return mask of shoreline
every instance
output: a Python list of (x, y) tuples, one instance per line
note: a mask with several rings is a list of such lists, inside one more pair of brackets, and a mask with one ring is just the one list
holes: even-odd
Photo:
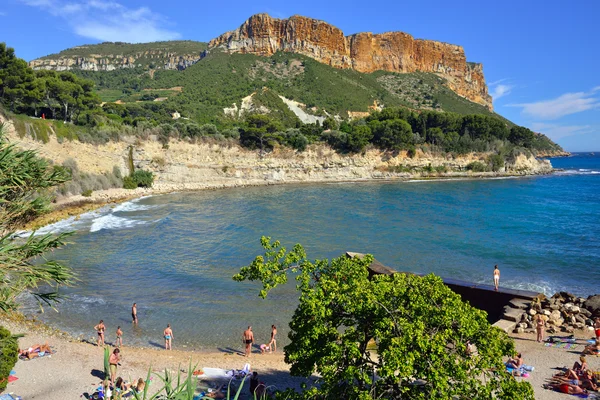
[(369, 183), (425, 182), (516, 179), (552, 175), (557, 170), (553, 169), (552, 171), (544, 173), (521, 174), (485, 172), (479, 173), (459, 173), (455, 172), (448, 174), (399, 176), (395, 177), (344, 179), (332, 179), (298, 180), (278, 181), (255, 181), (223, 183), (222, 184), (184, 185), (158, 183), (151, 188), (142, 188), (132, 189), (114, 188), (98, 191), (94, 191), (90, 197), (79, 195), (60, 198), (52, 204), (52, 211), (38, 217), (24, 225), (20, 231), (30, 232), (72, 217), (78, 217), (83, 214), (94, 211), (109, 205), (114, 205), (148, 196), (164, 195), (175, 193), (199, 192), (206, 190), (221, 190), (250, 187), (293, 185)]
[[(41, 398), (49, 400), (81, 397), (83, 393), (91, 394), (100, 382), (103, 368), (103, 350), (88, 342), (79, 340), (40, 321), (29, 320), (24, 315), (13, 313), (12, 315), (0, 314), (0, 324), (8, 328), (13, 334), (24, 333), (24, 337), (19, 338), (19, 348), (25, 348), (35, 343), (49, 343), (56, 352), (50, 356), (28, 361), (18, 361), (14, 368), (18, 380), (9, 384), (5, 392), (21, 396), (26, 399)], [(182, 377), (186, 376), (190, 362), (199, 369), (206, 367), (229, 369), (241, 369), (246, 362), (251, 363), (251, 368), (259, 373), (260, 379), (280, 390), (287, 388), (300, 390), (306, 379), (290, 376), (290, 366), (284, 362), (283, 348), (276, 353), (261, 355), (256, 348), (249, 359), (242, 356), (241, 349), (213, 349), (202, 351), (175, 348), (172, 352), (157, 348), (128, 347), (126, 343), (122, 348), (122, 362), (117, 375), (131, 381), (141, 377), (145, 378), (149, 368), (155, 373), (163, 374), (166, 369), (173, 373), (182, 372)], [(542, 385), (561, 367), (571, 365), (578, 357), (590, 333), (579, 329), (575, 334), (578, 342), (576, 350), (546, 346), (535, 341), (535, 334), (508, 334), (514, 340), (516, 352), (522, 352), (526, 364), (535, 366), (535, 370), (526, 378), (516, 378), (532, 383), (536, 399), (557, 400), (571, 398), (567, 395), (544, 389)], [(600, 369), (600, 357), (588, 357), (589, 366), (595, 370)], [(156, 390), (161, 389), (160, 381), (155, 375), (149, 388)], [(251, 399), (247, 391), (243, 390), (240, 399)], [(308, 381), (312, 381), (317, 377), (313, 376)]]

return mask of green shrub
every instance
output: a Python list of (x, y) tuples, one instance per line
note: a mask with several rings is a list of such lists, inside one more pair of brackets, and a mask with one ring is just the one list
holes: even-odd
[(12, 336), (8, 330), (0, 326), (0, 394), (4, 391), (7, 385), (10, 372), (18, 360), (18, 345), (16, 337)]
[(148, 171), (141, 170), (137, 170), (131, 175), (123, 178), (123, 187), (126, 189), (134, 189), (138, 187), (144, 187), (148, 188), (152, 186), (154, 180), (154, 176), (152, 172)]
[(500, 154), (496, 154), (488, 157), (488, 161), (490, 165), (492, 171), (496, 172), (503, 168), (504, 166), (504, 159)]
[(476, 161), (469, 163), (466, 167), (467, 170), (474, 172), (486, 172), (487, 170), (487, 168), (483, 163)]
[(82, 196), (87, 197), (91, 197), (91, 196), (93, 192), (93, 190), (89, 189), (85, 190), (81, 193)]
[(130, 176), (127, 176), (123, 178), (123, 188), (128, 189), (135, 189), (138, 187), (137, 183), (134, 179), (134, 178)]

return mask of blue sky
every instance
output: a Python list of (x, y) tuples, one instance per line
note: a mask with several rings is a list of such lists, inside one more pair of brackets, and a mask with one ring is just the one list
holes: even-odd
[(482, 62), (496, 111), (517, 123), (546, 134), (571, 151), (600, 151), (600, 40), (598, 17), (600, 13), (600, 0), (557, 1), (553, 0), (485, 1), (413, 1), (388, 0), (372, 1), (318, 1), (306, 0), (295, 2), (269, 1), (230, 1), (86, 0), (1, 0), (0, 5), (0, 40), (15, 48), (20, 57), (29, 60), (77, 45), (107, 41), (141, 42), (174, 39), (207, 41), (224, 32), (236, 28), (252, 14), (263, 12), (282, 18), (297, 14), (324, 20), (338, 27), (348, 34), (365, 31), (375, 32), (404, 31), (418, 38), (432, 39), (462, 45), (469, 61)]

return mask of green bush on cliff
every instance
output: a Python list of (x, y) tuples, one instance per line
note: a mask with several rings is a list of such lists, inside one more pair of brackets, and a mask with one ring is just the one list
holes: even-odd
[(18, 345), (17, 340), (8, 330), (1, 326), (0, 327), (0, 394), (4, 391), (7, 385), (9, 374), (18, 359)]
[(476, 161), (473, 161), (466, 166), (466, 169), (473, 172), (484, 172), (488, 171), (488, 167), (484, 164), (480, 162)]
[(139, 187), (143, 187), (148, 188), (152, 187), (154, 179), (154, 176), (152, 172), (143, 170), (137, 170), (129, 176), (123, 177), (123, 187), (126, 189), (135, 189)]

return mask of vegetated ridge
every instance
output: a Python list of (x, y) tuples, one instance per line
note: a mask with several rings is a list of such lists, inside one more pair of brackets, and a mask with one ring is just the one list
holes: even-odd
[[(300, 16), (293, 16), (288, 19), (275, 19), (266, 14), (258, 14), (249, 18), (239, 29), (228, 32), (212, 40), (208, 46), (209, 51), (219, 48), (231, 53), (240, 53), (270, 56), (279, 51), (301, 54), (336, 68), (352, 69), (366, 73), (381, 71), (404, 73), (419, 72), (430, 72), (442, 77), (444, 84), (459, 95), (492, 110), (492, 103), (485, 81), (481, 64), (467, 62), (464, 49), (460, 46), (429, 40), (414, 39), (411, 35), (401, 32), (390, 32), (381, 34), (363, 33), (345, 36), (341, 30), (322, 21)], [(121, 68), (182, 69), (194, 64), (207, 54), (205, 43), (189, 41), (173, 41), (142, 44), (106, 43), (76, 47), (31, 61), (30, 66), (34, 69), (51, 69), (60, 71), (78, 69), (86, 71), (110, 71)]]
[(207, 47), (207, 43), (192, 41), (166, 41), (148, 43), (132, 44), (121, 42), (106, 42), (95, 45), (84, 45), (71, 48), (62, 51), (57, 54), (48, 55), (29, 62), (30, 67), (37, 70), (42, 69), (61, 71), (76, 69), (87, 71), (111, 71), (122, 68), (172, 69), (181, 70), (197, 62)]

